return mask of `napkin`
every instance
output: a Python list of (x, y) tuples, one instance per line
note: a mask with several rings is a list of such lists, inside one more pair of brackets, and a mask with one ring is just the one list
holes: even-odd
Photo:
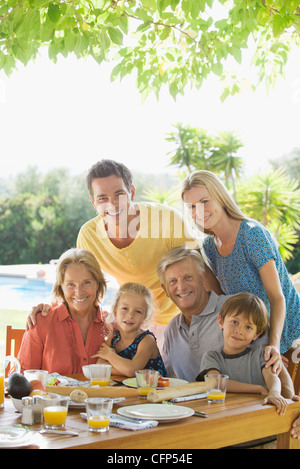
[(158, 425), (158, 421), (152, 420), (146, 420), (142, 422), (133, 422), (122, 419), (122, 417), (115, 414), (112, 414), (110, 418), (110, 426), (121, 428), (129, 430), (140, 430), (155, 427)]
[(87, 387), (91, 386), (90, 381), (82, 381), (69, 377), (63, 376), (56, 372), (52, 372), (54, 373), (49, 374), (47, 380), (47, 385), (51, 380), (51, 378), (57, 378), (61, 383), (65, 385), (76, 386), (87, 386)]
[(206, 393), (201, 393), (199, 394), (192, 395), (181, 397), (175, 398), (168, 400), (171, 402), (178, 402), (194, 400), (199, 399), (206, 398)]
[[(111, 414), (110, 419), (110, 426), (112, 427), (116, 427), (128, 430), (132, 430), (133, 431), (145, 429), (155, 427), (158, 425), (158, 421), (152, 420), (145, 420), (142, 422), (136, 421), (136, 422), (123, 419), (122, 416), (120, 416), (116, 414)], [(86, 413), (80, 413), (81, 417), (86, 420), (88, 418), (87, 417)]]

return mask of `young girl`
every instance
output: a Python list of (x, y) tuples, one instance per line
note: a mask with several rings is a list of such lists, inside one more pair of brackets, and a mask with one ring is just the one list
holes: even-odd
[(152, 314), (153, 308), (151, 291), (142, 284), (129, 282), (122, 285), (119, 290), (112, 306), (113, 320), (114, 318), (118, 330), (114, 332), (112, 326), (110, 335), (94, 357), (98, 357), (97, 363), (110, 363), (112, 366), (112, 374), (124, 375), (130, 377), (135, 377), (135, 370), (144, 369), (153, 369), (159, 371), (162, 376), (166, 376), (166, 370), (153, 334), (148, 330), (144, 329)]

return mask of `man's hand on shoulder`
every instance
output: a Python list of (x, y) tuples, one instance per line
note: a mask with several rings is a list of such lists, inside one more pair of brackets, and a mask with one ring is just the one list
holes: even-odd
[(51, 306), (47, 304), (40, 304), (32, 308), (32, 311), (27, 318), (26, 325), (26, 330), (30, 330), (32, 328), (36, 325), (36, 315), (40, 313), (44, 316), (47, 316), (48, 311), (51, 309)]

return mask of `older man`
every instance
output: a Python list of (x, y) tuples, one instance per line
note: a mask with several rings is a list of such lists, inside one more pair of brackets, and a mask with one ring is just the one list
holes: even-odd
[[(164, 343), (162, 354), (169, 377), (175, 376), (194, 382), (198, 374), (202, 357), (205, 352), (212, 349), (222, 350), (223, 344), (223, 337), (217, 321), (217, 317), (222, 305), (228, 296), (224, 295), (218, 296), (214, 292), (208, 293), (204, 287), (202, 277), (205, 268), (202, 257), (197, 251), (188, 249), (184, 247), (175, 247), (166, 253), (161, 259), (157, 268), (157, 272), (166, 295), (177, 305), (181, 312), (171, 320), (165, 331)], [(292, 437), (300, 439), (300, 415), (293, 422), (290, 432)], [(274, 353), (266, 366), (270, 366), (275, 361), (278, 367), (278, 356)], [(256, 345), (267, 343), (268, 334), (256, 340)], [(267, 354), (264, 359), (269, 360)]]
[[(173, 376), (190, 381), (195, 381), (200, 369), (200, 365), (203, 354), (210, 350), (223, 351), (223, 336), (218, 324), (217, 317), (223, 304), (229, 296), (223, 295), (219, 296), (214, 292), (207, 292), (204, 287), (202, 277), (205, 268), (202, 257), (197, 251), (182, 247), (175, 247), (166, 253), (161, 259), (158, 265), (157, 272), (167, 296), (174, 302), (181, 312), (171, 320), (165, 330), (164, 341), (162, 353), (168, 376)], [(256, 341), (256, 345), (268, 343), (268, 334)]]

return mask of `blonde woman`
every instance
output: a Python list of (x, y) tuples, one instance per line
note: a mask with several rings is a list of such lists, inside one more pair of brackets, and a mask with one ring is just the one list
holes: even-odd
[(45, 369), (50, 373), (55, 372), (66, 375), (81, 373), (83, 365), (96, 363), (96, 359), (92, 358), (104, 341), (109, 332), (105, 320), (108, 313), (101, 309), (100, 302), (106, 290), (106, 283), (96, 258), (91, 252), (81, 249), (70, 249), (61, 256), (58, 263), (55, 283), (53, 287), (53, 295), (56, 306), (51, 306), (46, 316), (38, 314), (36, 318), (36, 326), (25, 332), (18, 357), (20, 361), (22, 370), (31, 369)]
[(294, 342), (300, 335), (300, 301), (297, 292), (292, 284), (285, 266), (275, 243), (267, 229), (258, 222), (247, 217), (240, 210), (219, 178), (209, 171), (200, 170), (192, 173), (183, 181), (181, 193), (183, 201), (190, 213), (199, 231), (205, 233), (201, 249), (208, 263), (218, 280), (222, 290), (226, 294), (233, 294), (245, 291), (255, 294), (263, 300), (268, 309), (270, 320), (270, 344), (283, 354), (289, 350)]

